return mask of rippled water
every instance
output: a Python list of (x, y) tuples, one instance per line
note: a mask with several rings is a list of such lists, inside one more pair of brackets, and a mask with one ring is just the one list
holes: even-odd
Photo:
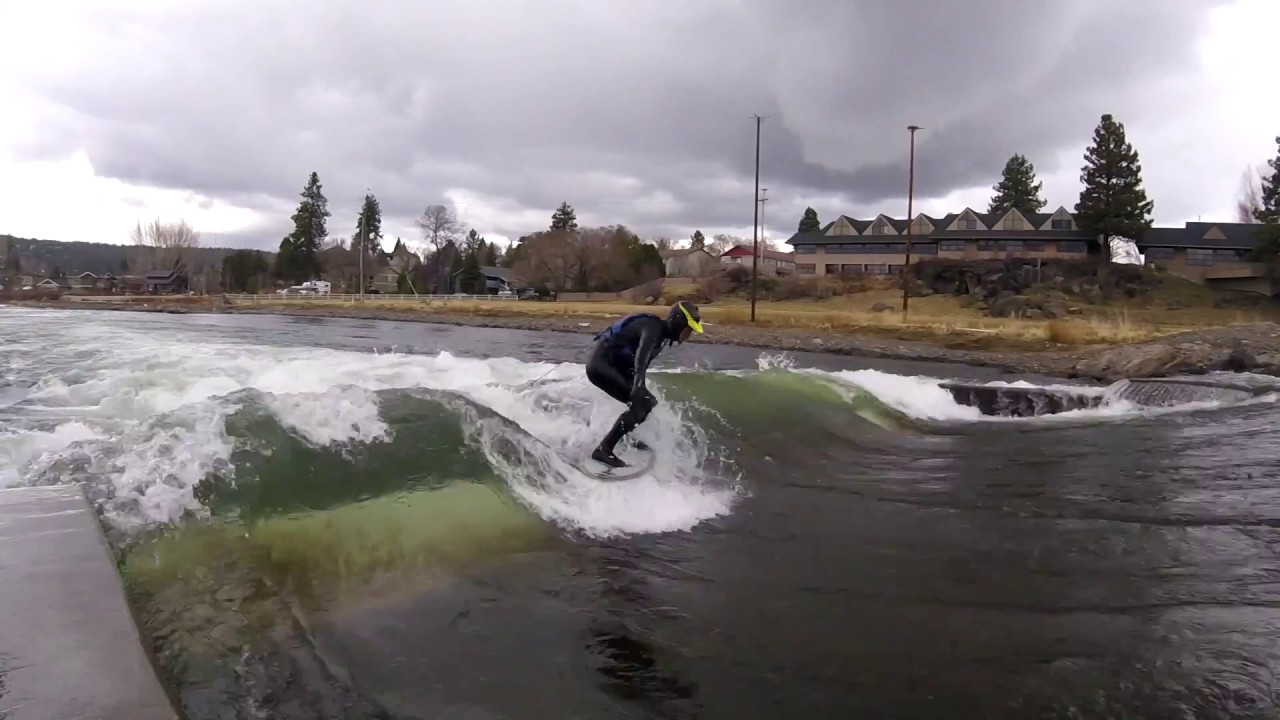
[(119, 550), (130, 593), (166, 676), (191, 718), (322, 717), (471, 718), (1039, 717), (1244, 718), (1276, 717), (1278, 465), (1274, 398), (1149, 409), (1106, 394), (1100, 408), (1035, 419), (988, 418), (954, 402), (941, 381), (1054, 383), (974, 369), (815, 356), (771, 357), (740, 349), (693, 344), (667, 352), (652, 386), (663, 401), (639, 434), (659, 451), (653, 475), (624, 483), (599, 484), (563, 459), (585, 450), (607, 430), (620, 408), (585, 382), (580, 363), (588, 336), (280, 317), (172, 316), (0, 309), (0, 485), (83, 482)]

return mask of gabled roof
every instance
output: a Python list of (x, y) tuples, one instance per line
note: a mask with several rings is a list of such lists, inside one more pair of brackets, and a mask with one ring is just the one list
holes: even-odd
[(480, 272), (487, 277), (500, 279), (505, 282), (510, 283), (514, 281), (514, 275), (510, 269), (496, 266), (480, 266)]
[[(1022, 213), (1031, 226), (1025, 230), (1003, 230), (1000, 226), (1004, 215), (974, 212), (975, 218), (993, 229), (947, 230), (963, 213), (950, 213), (941, 217), (925, 216), (935, 225), (934, 233), (913, 236), (916, 243), (966, 239), (1072, 241), (1093, 241), (1093, 237), (1081, 230), (1056, 230), (1045, 228), (1051, 218), (1066, 208), (1060, 208), (1052, 213)], [(1259, 225), (1243, 223), (1188, 222), (1182, 227), (1152, 227), (1137, 244), (1141, 247), (1187, 247), (1237, 249), (1249, 249), (1256, 245)], [(793, 234), (786, 242), (791, 245), (826, 245), (872, 243), (902, 243), (906, 238), (896, 235), (872, 235), (850, 236), (826, 235), (829, 225), (820, 230)], [(905, 229), (908, 221), (904, 218), (889, 218), (895, 226)], [(850, 225), (868, 227), (874, 221), (850, 219)], [(1067, 215), (1074, 220), (1075, 215), (1067, 211)]]

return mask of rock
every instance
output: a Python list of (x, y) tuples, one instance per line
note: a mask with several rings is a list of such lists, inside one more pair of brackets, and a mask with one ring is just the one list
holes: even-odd
[(1068, 307), (1064, 304), (1056, 302), (1047, 302), (1039, 308), (1044, 317), (1051, 320), (1064, 318), (1068, 315), (1069, 311)]
[(992, 317), (1008, 318), (1019, 317), (1023, 317), (1027, 311), (1027, 307), (1025, 298), (1010, 294), (1008, 295), (1002, 294), (998, 297), (988, 306), (987, 314)]
[(1041, 320), (1046, 319), (1047, 316), (1043, 310), (1039, 308), (1031, 308), (1026, 311), (1025, 319), (1034, 320)]
[(976, 305), (978, 301), (976, 297), (972, 295), (961, 295), (958, 300), (958, 305), (962, 308), (970, 308)]
[(882, 302), (877, 302), (870, 308), (874, 312), (883, 312), (888, 311), (892, 309), (892, 307)]
[(1227, 356), (1210, 366), (1209, 370), (1214, 371), (1237, 372), (1248, 372), (1258, 368), (1261, 364), (1245, 346), (1239, 345), (1233, 348)]
[(1120, 346), (1107, 349), (1091, 357), (1083, 359), (1076, 364), (1073, 374), (1080, 377), (1087, 377), (1105, 381), (1112, 381), (1125, 378), (1160, 377), (1181, 372), (1185, 363), (1185, 357), (1172, 347), (1165, 345), (1147, 345), (1143, 346)]

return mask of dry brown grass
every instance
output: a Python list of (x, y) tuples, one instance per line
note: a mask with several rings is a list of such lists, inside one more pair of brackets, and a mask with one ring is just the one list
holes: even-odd
[[(852, 333), (865, 332), (902, 338), (940, 341), (952, 346), (1042, 348), (1052, 345), (1112, 344), (1138, 342), (1195, 328), (1183, 323), (1137, 323), (1122, 308), (1109, 314), (1099, 313), (1053, 321), (990, 318), (971, 308), (961, 308), (954, 297), (940, 296), (910, 299), (910, 313), (903, 319), (900, 296), (872, 292), (820, 301), (757, 302), (755, 327)], [(447, 300), (420, 301), (399, 297), (367, 299), (362, 307), (429, 313), (474, 315), (484, 317), (550, 317), (613, 318), (632, 312), (654, 312), (656, 307), (623, 303)], [(716, 325), (743, 326), (752, 324), (749, 304), (737, 299), (702, 305), (702, 315), (712, 334)], [(309, 298), (262, 301), (262, 306), (353, 307), (352, 301)], [(893, 309), (876, 313), (869, 309), (876, 301), (888, 304)]]

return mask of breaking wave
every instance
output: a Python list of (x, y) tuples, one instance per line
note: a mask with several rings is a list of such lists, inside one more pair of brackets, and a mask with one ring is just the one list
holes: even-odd
[[(657, 373), (652, 384), (662, 402), (636, 434), (656, 450), (656, 465), (647, 476), (621, 483), (598, 482), (576, 469), (568, 458), (583, 457), (614, 421), (621, 407), (586, 382), (581, 365), (524, 362), (509, 358), (467, 358), (450, 355), (373, 354), (340, 350), (207, 342), (166, 343), (148, 335), (113, 329), (109, 340), (73, 337), (102, 330), (74, 328), (68, 340), (40, 349), (18, 343), (0, 351), (8, 366), (0, 396), (0, 486), (81, 482), (114, 528), (125, 530), (220, 514), (259, 517), (355, 502), (393, 493), (460, 482), (491, 482), (543, 519), (571, 531), (597, 536), (688, 530), (703, 521), (729, 514), (750, 485), (751, 470), (733, 463), (734, 449), (758, 433), (805, 433), (804, 421), (821, 413), (827, 426), (919, 433), (947, 423), (1089, 421), (1206, 406), (1145, 408), (1113, 392), (1095, 408), (1028, 420), (983, 417), (978, 409), (957, 403), (939, 378), (897, 375), (873, 370), (830, 372), (793, 368), (784, 356), (762, 356), (755, 371)], [(858, 431), (840, 435), (858, 443)]]

